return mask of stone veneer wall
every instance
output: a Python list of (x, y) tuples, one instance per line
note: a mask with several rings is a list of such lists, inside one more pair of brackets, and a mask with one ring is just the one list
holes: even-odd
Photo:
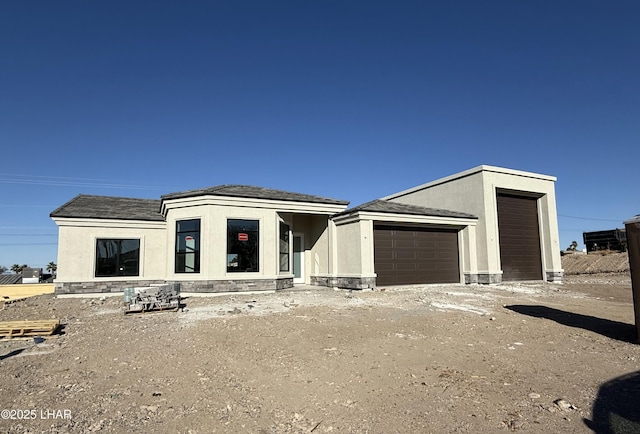
[(477, 284), (479, 279), (479, 278), (478, 274), (476, 274), (466, 273), (464, 276), (464, 283), (467, 284)]
[[(485, 284), (495, 284), (502, 283), (502, 274), (484, 274), (465, 274), (465, 283), (468, 284), (476, 283)], [(558, 283), (562, 282), (563, 276), (563, 272), (546, 272), (546, 281), (549, 282)]]
[(278, 290), (293, 287), (293, 278), (284, 278), (282, 279), (246, 280), (204, 281), (173, 281), (169, 282), (162, 280), (109, 281), (93, 282), (67, 282), (55, 283), (55, 295), (76, 294), (87, 294), (114, 293), (123, 292), (125, 288), (138, 287), (144, 287), (156, 284), (176, 283), (180, 285), (180, 292), (211, 293), (238, 292)]
[(244, 292), (251, 291), (266, 291), (279, 290), (293, 287), (293, 278), (283, 278), (281, 279), (239, 280), (192, 281), (177, 281), (169, 283), (179, 283), (181, 286), (181, 292), (204, 293)]
[(315, 276), (311, 276), (311, 284), (317, 286), (337, 287), (347, 289), (372, 289), (376, 287), (376, 277), (343, 277)]
[(547, 281), (550, 282), (557, 283), (561, 283), (563, 278), (563, 272), (560, 272), (556, 271), (554, 272), (546, 272)]
[(56, 295), (73, 294), (85, 294), (108, 293), (112, 293), (123, 292), (124, 288), (135, 287), (142, 287), (149, 286), (153, 284), (162, 284), (167, 283), (163, 280), (134, 280), (130, 281), (111, 281), (89, 282), (70, 282), (54, 283), (54, 291)]
[(477, 274), (465, 274), (465, 284), (471, 284), (475, 283), (482, 284), (497, 284), (502, 282), (502, 274), (479, 273)]

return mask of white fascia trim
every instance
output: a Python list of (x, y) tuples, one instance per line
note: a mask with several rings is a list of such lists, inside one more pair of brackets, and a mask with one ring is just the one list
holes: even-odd
[(552, 176), (529, 172), (486, 165), (481, 165), (474, 168), (429, 182), (382, 198), (380, 200), (390, 200), (399, 197), (421, 190), (469, 176), (483, 171), (537, 179), (555, 182), (558, 178)]
[(60, 227), (66, 226), (81, 227), (121, 228), (148, 229), (166, 229), (166, 222), (135, 220), (105, 219), (64, 218), (56, 217), (51, 219)]
[(348, 205), (332, 204), (320, 204), (308, 202), (301, 202), (235, 197), (233, 198), (217, 196), (200, 196), (192, 198), (182, 198), (165, 201), (162, 211), (165, 216), (169, 209), (197, 206), (222, 206), (259, 208), (272, 209), (279, 212), (294, 212), (314, 214), (325, 214), (332, 215), (345, 210)]
[(640, 215), (636, 215), (638, 216), (632, 217), (632, 218), (628, 220), (623, 222), (623, 224), (632, 224), (636, 223), (636, 224), (640, 223)]
[(457, 226), (461, 227), (477, 225), (477, 219), (470, 218), (450, 217), (427, 216), (386, 213), (364, 212), (358, 212), (353, 214), (338, 217), (334, 219), (336, 226), (366, 220), (371, 220), (377, 222), (417, 223), (422, 224), (446, 226)]

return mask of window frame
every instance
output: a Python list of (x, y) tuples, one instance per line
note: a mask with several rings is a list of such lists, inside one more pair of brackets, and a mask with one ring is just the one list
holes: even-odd
[[(226, 248), (226, 269), (227, 273), (260, 273), (260, 234), (261, 220), (254, 218), (227, 218), (226, 223), (226, 235), (227, 239)], [(253, 247), (248, 248), (250, 256), (240, 251), (242, 247), (248, 247), (238, 243), (254, 243)], [(244, 228), (238, 229), (237, 226), (241, 226), (240, 222), (250, 223), (255, 226), (255, 229)], [(247, 234), (247, 241), (239, 240), (239, 234)], [(238, 222), (235, 228), (231, 226), (231, 222)], [(233, 263), (237, 263), (237, 265), (229, 266)], [(245, 265), (255, 264), (253, 267)]]
[[(291, 241), (292, 237), (291, 226), (290, 224), (284, 221), (279, 221), (278, 249), (279, 272), (284, 273), (291, 273)], [(286, 231), (284, 232), (286, 235), (286, 239), (283, 239), (283, 227), (286, 227)], [(286, 251), (283, 252), (283, 247), (286, 246)], [(284, 256), (286, 256), (286, 261), (282, 261)], [(286, 268), (283, 268), (283, 264), (286, 264)]]
[[(141, 238), (95, 238), (95, 256), (94, 277), (96, 278), (129, 277), (140, 277), (141, 261)], [(103, 271), (105, 267), (104, 263), (101, 263), (100, 244), (106, 242), (116, 243), (117, 247), (117, 250), (114, 254), (115, 260), (114, 269), (115, 273), (106, 273)], [(135, 262), (134, 272), (127, 273), (125, 264), (129, 259), (123, 258), (127, 253), (122, 252), (123, 242), (137, 242), (137, 248), (130, 251), (136, 251), (135, 258)]]
[[(202, 222), (201, 218), (188, 218), (188, 219), (175, 220), (175, 235), (174, 258), (174, 274), (199, 274), (201, 269), (201, 248)], [(190, 234), (195, 238), (194, 247), (192, 252), (187, 251), (186, 238)], [(179, 231), (181, 223), (186, 224), (190, 222), (197, 222), (197, 228), (195, 229), (191, 228)], [(193, 261), (192, 270), (187, 269), (187, 255), (193, 254)], [(183, 251), (181, 249), (181, 235), (185, 238)]]

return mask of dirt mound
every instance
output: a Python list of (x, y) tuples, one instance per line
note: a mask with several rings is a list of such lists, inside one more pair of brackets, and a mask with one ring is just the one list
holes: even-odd
[(567, 254), (562, 257), (562, 266), (566, 275), (587, 274), (610, 273), (622, 273), (629, 272), (629, 267), (628, 254), (625, 252), (596, 252), (587, 254)]
[(570, 279), (595, 282), (564, 285), (530, 282), (504, 283), (497, 285), (417, 285), (377, 291), (337, 291), (327, 288), (254, 294), (226, 294), (208, 298), (185, 297), (182, 311), (125, 315), (121, 297), (97, 299), (56, 298), (49, 293), (6, 305), (0, 312), (0, 321), (60, 319), (61, 333), (38, 340), (0, 339), (0, 433), (127, 434), (133, 432), (194, 434), (215, 433), (251, 433), (262, 434), (467, 433), (490, 434), (520, 431), (527, 434), (613, 432), (613, 422), (631, 431), (638, 426), (637, 413), (640, 346), (633, 343), (633, 312), (629, 284), (605, 284), (596, 274)]

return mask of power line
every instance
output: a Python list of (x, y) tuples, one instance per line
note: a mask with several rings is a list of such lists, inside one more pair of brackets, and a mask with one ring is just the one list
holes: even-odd
[(168, 187), (158, 186), (141, 185), (131, 184), (122, 184), (112, 183), (111, 180), (103, 179), (81, 178), (32, 175), (28, 175), (0, 173), (0, 183), (28, 184), (37, 185), (59, 186), (86, 187), (88, 186), (93, 187), (131, 189), (166, 190)]
[(12, 207), (19, 208), (17, 207), (30, 208), (49, 208), (53, 209), (57, 207), (53, 205), (30, 205), (10, 204), (0, 204), (0, 207)]
[(35, 234), (31, 233), (31, 234), (20, 233), (16, 234), (14, 233), (12, 234), (0, 234), (0, 237), (7, 236), (11, 237), (12, 236), (31, 237), (50, 236), (56, 236), (59, 234)]
[(571, 218), (575, 219), (586, 220), (598, 221), (617, 222), (621, 223), (624, 219), (617, 220), (611, 219), (590, 218), (585, 217), (573, 216), (558, 214), (559, 217)]
[(0, 246), (43, 246), (52, 245), (56, 245), (59, 243), (0, 243)]
[(44, 227), (40, 226), (36, 227), (37, 226), (0, 226), (0, 229), (18, 229), (22, 230), (43, 229), (51, 230), (53, 228), (50, 226)]

